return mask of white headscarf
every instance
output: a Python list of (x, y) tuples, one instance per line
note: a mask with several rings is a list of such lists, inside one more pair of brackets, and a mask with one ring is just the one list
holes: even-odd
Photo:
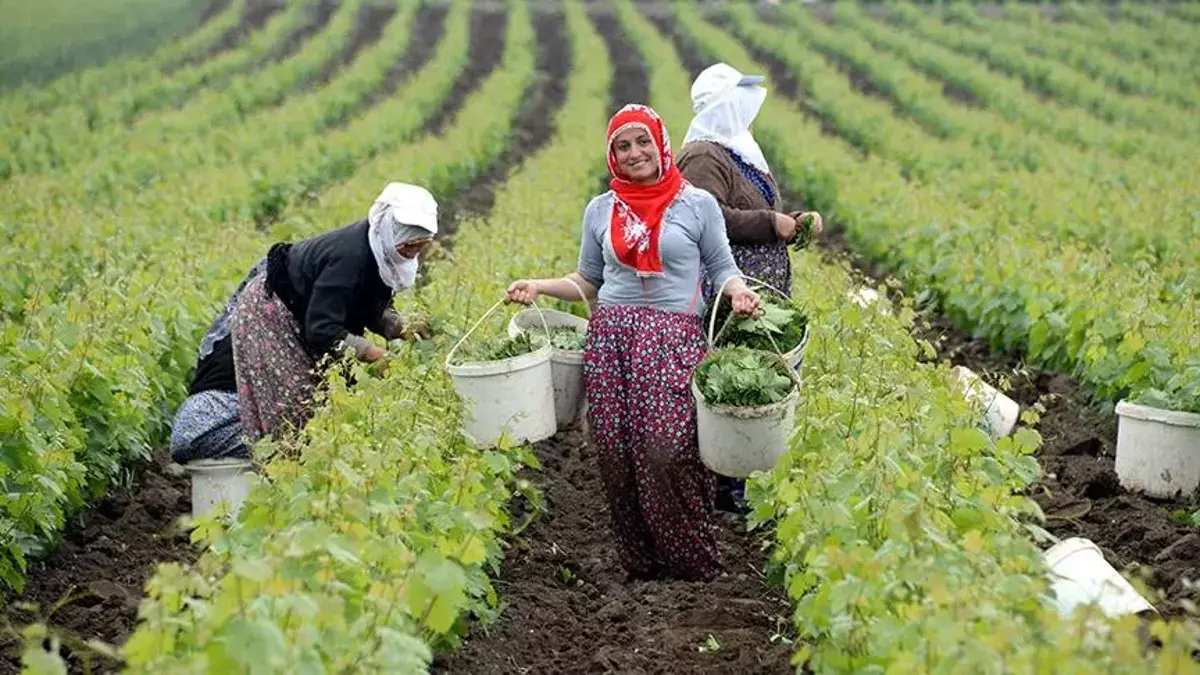
[(394, 291), (412, 287), (415, 283), (419, 264), (419, 258), (407, 258), (396, 251), (397, 247), (407, 242), (437, 235), (437, 203), (428, 190), (419, 186), (394, 182), (388, 184), (370, 208), (368, 216), (368, 237), (371, 250), (378, 265), (380, 275), (385, 284)]
[(684, 140), (684, 144), (696, 141), (712, 141), (732, 150), (743, 160), (765, 173), (771, 173), (760, 147), (750, 132), (750, 127), (766, 98), (767, 90), (758, 84), (764, 79), (760, 76), (746, 76), (727, 64), (719, 63), (707, 68), (698, 75), (691, 88), (694, 116)]

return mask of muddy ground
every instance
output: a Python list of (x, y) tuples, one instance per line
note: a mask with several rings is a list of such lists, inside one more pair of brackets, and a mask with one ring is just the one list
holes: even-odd
[(739, 517), (721, 513), (718, 518), (724, 574), (711, 583), (666, 580), (628, 581), (618, 560), (597, 463), (581, 432), (573, 429), (535, 447), (544, 469), (534, 477), (545, 491), (547, 511), (512, 542), (496, 585), (504, 606), (500, 619), (492, 626), (476, 626), (460, 650), (438, 659), (434, 672), (474, 674), (669, 673), (727, 673), (743, 675), (790, 672), (790, 606), (782, 591), (767, 584), (763, 574), (764, 557), (760, 536), (746, 532)]
[[(94, 638), (110, 644), (121, 644), (133, 630), (145, 583), (160, 562), (195, 560), (197, 553), (190, 544), (188, 534), (178, 525), (178, 517), (191, 512), (190, 484), (186, 477), (170, 473), (165, 450), (157, 452), (153, 461), (137, 466), (130, 487), (112, 489), (110, 494), (76, 518), (67, 529), (60, 547), (45, 559), (32, 563), (26, 576), (28, 585), (20, 596), (2, 598), (8, 621), (18, 626), (37, 621), (51, 624), (57, 632), (81, 642)], [(0, 674), (18, 673), (20, 647), (7, 632), (0, 634)], [(92, 666), (103, 672), (116, 665), (96, 656)], [(75, 669), (83, 670), (84, 662), (73, 656), (70, 660)]]

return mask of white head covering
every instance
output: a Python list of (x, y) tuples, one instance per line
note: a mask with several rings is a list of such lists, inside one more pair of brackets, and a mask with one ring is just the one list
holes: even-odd
[(750, 127), (766, 98), (767, 90), (759, 85), (763, 80), (763, 76), (746, 76), (727, 64), (718, 63), (707, 68), (698, 75), (691, 88), (694, 116), (684, 140), (684, 144), (696, 141), (713, 141), (733, 150), (743, 160), (765, 173), (771, 172), (759, 146), (750, 133)]
[(368, 216), (368, 240), (382, 279), (386, 285), (394, 291), (412, 287), (415, 282), (419, 264), (418, 258), (407, 258), (396, 251), (397, 246), (413, 240), (429, 237), (437, 234), (437, 203), (429, 191), (422, 187), (403, 183), (394, 182), (388, 184), (370, 208)]

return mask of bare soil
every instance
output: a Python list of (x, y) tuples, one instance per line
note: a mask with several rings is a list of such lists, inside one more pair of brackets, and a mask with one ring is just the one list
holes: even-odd
[[(197, 553), (190, 544), (188, 535), (177, 523), (178, 517), (191, 512), (189, 479), (169, 473), (165, 449), (151, 461), (136, 467), (131, 487), (115, 490), (74, 519), (57, 550), (45, 558), (30, 565), (25, 592), (3, 598), (3, 620), (14, 627), (41, 621), (77, 644), (94, 638), (113, 645), (121, 645), (133, 631), (145, 583), (160, 562), (195, 560)], [(6, 630), (0, 637), (0, 674), (19, 673), (21, 647)], [(67, 649), (69, 663), (75, 671), (84, 671), (85, 658), (92, 658), (93, 672), (109, 672), (118, 666), (85, 650), (79, 654)]]
[(316, 7), (309, 21), (298, 27), (273, 49), (263, 63), (268, 63), (282, 60), (296, 53), (307, 39), (316, 33), (326, 25), (338, 3), (334, 0), (322, 0)]
[(523, 160), (538, 152), (554, 135), (554, 115), (564, 101), (571, 54), (562, 13), (538, 11), (534, 15), (534, 25), (538, 40), (534, 80), (518, 113), (508, 145), (499, 158), (492, 166), (474, 179), (453, 201), (442, 208), (442, 219), (445, 224), (439, 235), (439, 241), (446, 247), (452, 246), (452, 238), (462, 218), (471, 215), (487, 213), (494, 203), (495, 192), (509, 172)]
[(368, 108), (392, 95), (405, 78), (423, 67), (431, 57), (435, 46), (441, 39), (444, 29), (444, 22), (448, 9), (448, 5), (436, 4), (423, 4), (414, 18), (405, 54), (386, 73), (381, 87), (371, 93), (363, 103), (362, 108)]
[[(341, 68), (352, 62), (363, 49), (375, 43), (379, 38), (384, 28), (392, 18), (396, 10), (395, 5), (365, 4), (360, 9), (349, 41), (338, 55), (325, 64), (321, 72), (312, 83), (317, 85), (327, 82)], [(327, 0), (321, 3), (320, 8), (325, 14), (326, 22), (335, 4)]]
[(434, 672), (462, 674), (540, 673), (548, 674), (599, 673), (728, 673), (741, 675), (791, 672), (789, 661), (793, 647), (786, 638), (790, 629), (790, 606), (781, 591), (766, 582), (761, 540), (757, 534), (746, 533), (739, 517), (720, 513), (720, 548), (725, 572), (711, 583), (669, 580), (629, 581), (618, 560), (597, 462), (580, 431), (573, 429), (535, 447), (544, 469), (534, 478), (544, 485), (547, 511), (511, 544), (496, 585), (504, 606), (500, 619), (492, 626), (476, 626), (460, 649), (436, 660)]
[(283, 3), (278, 0), (255, 0), (248, 3), (237, 25), (227, 31), (215, 45), (206, 54), (179, 65), (186, 65), (209, 58), (221, 52), (231, 49), (243, 40), (252, 32), (260, 28), (268, 18), (283, 7)]
[(508, 16), (506, 11), (489, 6), (475, 5), (470, 18), (470, 39), (468, 64), (456, 81), (450, 93), (438, 111), (429, 117), (424, 129), (426, 133), (437, 134), (451, 121), (465, 99), (502, 60)]

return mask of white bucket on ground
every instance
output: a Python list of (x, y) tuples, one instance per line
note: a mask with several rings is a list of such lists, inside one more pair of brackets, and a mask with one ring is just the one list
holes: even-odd
[(1154, 607), (1134, 589), (1132, 585), (1105, 560), (1101, 551), (1092, 541), (1082, 538), (1070, 538), (1055, 545), (1044, 553), (1044, 560), (1050, 569), (1051, 587), (1055, 594), (1054, 605), (1062, 615), (1067, 616), (1078, 606), (1096, 602), (1105, 614), (1111, 617), (1146, 611), (1154, 611)]
[(711, 470), (725, 476), (743, 478), (756, 471), (770, 471), (786, 450), (794, 424), (795, 407), (799, 397), (798, 385), (783, 401), (764, 406), (744, 407), (709, 404), (693, 378), (691, 386), (697, 407), (697, 427), (699, 450), (702, 461)]
[(953, 370), (954, 375), (968, 399), (978, 402), (984, 410), (985, 422), (993, 439), (998, 439), (1011, 433), (1019, 418), (1020, 410), (1019, 404), (981, 379), (977, 374), (964, 366), (955, 366)]
[[(583, 403), (584, 393), (583, 368), (584, 356), (583, 350), (568, 350), (552, 348), (551, 360), (556, 419), (558, 428), (565, 428), (571, 425), (579, 414)], [(581, 334), (586, 334), (588, 320), (565, 312), (551, 309), (542, 310), (548, 329), (571, 327)], [(517, 337), (532, 329), (538, 327), (541, 322), (537, 309), (526, 309), (514, 315), (508, 325), (508, 336)]]
[(503, 434), (518, 443), (539, 441), (554, 435), (557, 430), (551, 360), (552, 351), (548, 343), (529, 353), (498, 361), (452, 364), (453, 356), (463, 343), (494, 310), (503, 305), (501, 300), (484, 314), (447, 354), (445, 365), (456, 391), (463, 402), (463, 433), (479, 448), (495, 447)]
[(252, 463), (243, 459), (201, 459), (186, 464), (184, 468), (191, 477), (192, 517), (197, 518), (207, 515), (221, 502), (226, 502), (229, 513), (236, 516), (251, 487)]
[(878, 302), (880, 297), (878, 292), (872, 288), (864, 286), (854, 291), (848, 293), (850, 300), (859, 306), (865, 308), (874, 303)]
[(1115, 468), (1122, 486), (1129, 490), (1140, 491), (1154, 497), (1172, 497), (1179, 493), (1190, 494), (1200, 483), (1200, 414), (1167, 410), (1121, 400), (1116, 406), (1115, 411), (1119, 418)]

